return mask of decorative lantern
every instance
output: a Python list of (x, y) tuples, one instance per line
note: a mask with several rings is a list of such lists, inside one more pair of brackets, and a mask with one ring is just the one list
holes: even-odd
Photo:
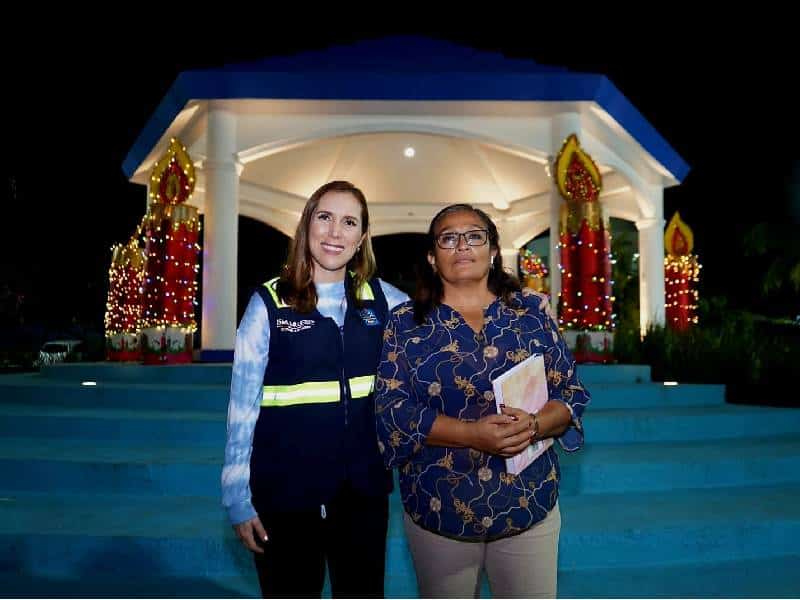
[(665, 269), (666, 320), (668, 326), (677, 331), (687, 331), (691, 325), (698, 323), (698, 318), (696, 314), (698, 297), (697, 285), (699, 281), (699, 272), (702, 267), (699, 263), (697, 256), (692, 253), (694, 243), (692, 230), (682, 221), (677, 210), (666, 229), (664, 239), (666, 252)]
[(554, 171), (558, 190), (566, 202), (561, 206), (559, 240), (561, 280), (561, 293), (559, 299), (559, 322), (578, 362), (610, 362), (613, 337), (612, 305), (610, 247), (611, 238), (609, 225), (599, 200), (602, 183), (600, 172), (592, 158), (581, 149), (576, 135), (572, 134), (564, 143), (555, 162)]
[(145, 364), (170, 364), (191, 362), (193, 333), (197, 330), (194, 315), (196, 303), (199, 247), (198, 240), (200, 226), (197, 208), (184, 203), (190, 198), (195, 186), (194, 168), (184, 146), (173, 137), (167, 152), (155, 166), (151, 175), (150, 192), (151, 201), (144, 225), (146, 266), (143, 288), (142, 343)]
[(141, 291), (144, 269), (144, 253), (138, 246), (137, 240), (134, 236), (127, 245), (118, 244), (112, 247), (112, 258), (109, 273), (109, 289), (105, 317), (106, 355), (109, 361), (139, 361), (141, 356), (139, 333), (139, 322), (141, 315)]

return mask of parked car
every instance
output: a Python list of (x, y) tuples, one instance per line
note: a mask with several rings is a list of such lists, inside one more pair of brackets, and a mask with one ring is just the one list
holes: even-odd
[(59, 340), (52, 340), (45, 343), (39, 351), (39, 356), (36, 362), (36, 366), (42, 366), (62, 362), (68, 362), (79, 361), (83, 359), (85, 352), (85, 345), (82, 340), (72, 339), (63, 339)]

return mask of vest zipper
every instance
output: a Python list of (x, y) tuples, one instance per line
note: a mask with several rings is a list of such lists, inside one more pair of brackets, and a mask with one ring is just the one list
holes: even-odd
[[(341, 383), (343, 394), (344, 424), (348, 427), (349, 409), (349, 398), (350, 392), (349, 387), (349, 383), (346, 377), (345, 369), (342, 365), (341, 374)], [(340, 354), (343, 365), (345, 359), (345, 355), (343, 339), (344, 331), (344, 323), (340, 331)]]
[(344, 392), (344, 418), (345, 426), (349, 425), (348, 424), (349, 410), (349, 395), (350, 397), (349, 383), (346, 378), (345, 370), (342, 368), (342, 377)]

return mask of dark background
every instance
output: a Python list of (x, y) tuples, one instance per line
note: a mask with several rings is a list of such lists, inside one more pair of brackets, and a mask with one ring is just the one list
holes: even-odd
[[(188, 23), (155, 7), (143, 18), (78, 13), (71, 7), (62, 14), (11, 16), (3, 39), (2, 232), (0, 236), (0, 294), (6, 327), (20, 320), (39, 326), (40, 333), (73, 325), (102, 332), (111, 244), (128, 240), (145, 210), (145, 188), (127, 182), (120, 166), (134, 140), (179, 72), (393, 34), (422, 34), (580, 72), (605, 73), (692, 167), (682, 185), (665, 191), (665, 219), (678, 210), (695, 233), (695, 251), (703, 265), (700, 296), (727, 298), (728, 305), (770, 316), (794, 318), (800, 311), (798, 295), (789, 288), (766, 297), (761, 279), (771, 256), (745, 256), (743, 242), (754, 224), (763, 221), (800, 234), (800, 153), (797, 149), (796, 35), (779, 13), (737, 17), (678, 15), (668, 18), (649, 12), (616, 16), (600, 24), (592, 10), (582, 14), (506, 14), (495, 24), (473, 17), (474, 25), (456, 25), (466, 14), (445, 15), (438, 27), (419, 17), (411, 27), (397, 25), (389, 15), (380, 27), (315, 14), (319, 27), (308, 26), (308, 16), (292, 18), (238, 7), (217, 7), (232, 19), (219, 22), (211, 12)], [(249, 288), (270, 277), (285, 255), (285, 237), (258, 222), (240, 219), (240, 312)], [(382, 271), (390, 280), (401, 271), (415, 236), (394, 236), (375, 242)]]

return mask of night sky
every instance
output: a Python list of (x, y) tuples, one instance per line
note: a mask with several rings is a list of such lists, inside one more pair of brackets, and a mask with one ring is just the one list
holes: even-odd
[[(713, 15), (702, 21), (682, 14), (664, 22), (654, 11), (633, 16), (662, 26), (652, 32), (614, 21), (565, 33), (565, 18), (509, 14), (497, 25), (414, 28), (361, 26), (311, 28), (305, 23), (241, 11), (235, 33), (216, 34), (210, 14), (187, 29), (197, 32), (172, 50), (160, 36), (181, 34), (176, 16), (166, 19), (162, 29), (150, 19), (99, 24), (57, 22), (48, 28), (30, 17), (7, 21), (3, 41), (3, 234), (0, 238), (0, 285), (24, 295), (28, 318), (77, 319), (101, 327), (111, 244), (128, 240), (145, 210), (145, 189), (127, 182), (120, 166), (133, 141), (178, 73), (186, 69), (217, 66), (390, 34), (422, 34), (581, 72), (605, 73), (689, 164), (692, 170), (681, 186), (665, 191), (665, 219), (678, 210), (695, 232), (695, 250), (703, 264), (701, 294), (726, 296), (732, 304), (775, 316), (793, 316), (798, 296), (785, 295), (766, 301), (759, 290), (763, 260), (742, 258), (742, 236), (755, 222), (794, 223), (800, 234), (800, 152), (797, 148), (799, 103), (796, 90), (796, 37), (776, 14), (729, 21)], [(240, 229), (240, 278), (245, 286), (272, 275), (256, 258), (264, 248), (282, 244), (282, 236), (250, 222)]]

